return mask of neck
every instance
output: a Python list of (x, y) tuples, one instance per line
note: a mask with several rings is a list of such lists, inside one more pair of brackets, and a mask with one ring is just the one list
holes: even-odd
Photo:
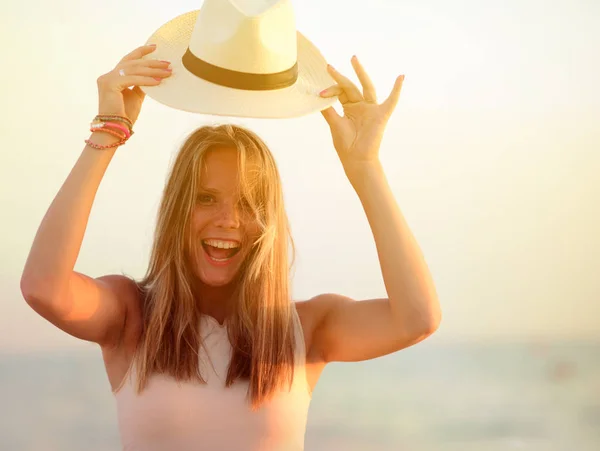
[(197, 300), (199, 309), (204, 314), (209, 315), (216, 319), (220, 323), (224, 322), (232, 308), (236, 287), (236, 283), (231, 283), (227, 285), (215, 287), (207, 285), (200, 281), (195, 284), (195, 297)]

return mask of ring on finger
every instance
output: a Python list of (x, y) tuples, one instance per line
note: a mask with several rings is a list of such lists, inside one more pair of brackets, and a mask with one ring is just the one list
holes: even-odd
[(120, 69), (118, 72), (120, 76), (125, 76), (125, 72), (124, 69)]

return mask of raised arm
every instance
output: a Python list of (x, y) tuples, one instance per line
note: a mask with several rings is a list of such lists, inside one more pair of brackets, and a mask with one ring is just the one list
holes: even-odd
[(311, 359), (324, 362), (339, 361), (359, 361), (371, 359), (403, 349), (424, 339), (437, 329), (441, 320), (441, 310), (432, 278), (420, 248), (406, 222), (388, 184), (379, 157), (379, 150), (385, 127), (399, 99), (404, 77), (398, 77), (391, 94), (383, 103), (378, 103), (374, 86), (356, 57), (351, 61), (363, 88), (363, 92), (349, 79), (329, 66), (329, 71), (337, 84), (320, 93), (323, 97), (338, 96), (345, 114), (341, 117), (332, 107), (322, 112), (331, 130), (334, 145), (347, 176), (361, 202), (373, 234), (388, 298), (364, 300), (356, 303), (350, 298), (336, 294), (322, 294), (302, 305), (311, 318)]
[[(133, 281), (118, 275), (102, 277), (95, 279), (74, 271), (93, 203), (100, 183), (118, 147), (98, 149), (88, 143), (48, 209), (38, 229), (21, 278), (21, 291), (26, 301), (36, 312), (61, 329), (76, 337), (108, 346), (117, 341), (125, 323), (129, 299), (133, 299), (136, 287)], [(128, 117), (134, 123), (139, 114), (145, 93), (138, 86), (158, 85), (162, 79), (170, 75), (167, 62), (140, 59), (153, 51), (153, 47), (143, 46), (124, 57), (114, 69), (98, 78), (99, 102), (99, 114)], [(122, 138), (100, 131), (94, 131), (89, 139), (93, 144), (103, 146), (115, 146)]]

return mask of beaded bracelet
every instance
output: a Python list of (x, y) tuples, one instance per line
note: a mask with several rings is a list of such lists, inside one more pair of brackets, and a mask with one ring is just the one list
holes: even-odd
[(122, 140), (112, 144), (102, 145), (97, 144), (92, 142), (90, 139), (85, 139), (85, 143), (91, 147), (97, 149), (102, 149), (100, 150), (116, 147), (118, 147), (123, 144), (127, 141), (126, 139), (122, 139)]
[(116, 121), (121, 122), (127, 125), (127, 126), (130, 130), (133, 128), (133, 124), (131, 120), (128, 118), (124, 116), (115, 115), (109, 114), (98, 114), (94, 119), (94, 120), (105, 121)]
[(91, 147), (98, 149), (105, 149), (119, 146), (126, 143), (128, 139), (123, 133), (107, 128), (90, 128), (90, 131), (94, 132), (105, 133), (109, 134), (118, 138), (119, 138), (119, 141), (111, 144), (105, 145), (101, 145), (95, 143), (89, 139), (85, 140), (86, 144), (87, 144)]

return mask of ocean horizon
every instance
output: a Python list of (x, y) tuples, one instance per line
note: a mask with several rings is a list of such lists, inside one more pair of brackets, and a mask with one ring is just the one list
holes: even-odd
[[(540, 341), (513, 343), (443, 343), (426, 341), (413, 347), (389, 356), (362, 363), (336, 363), (328, 366), (315, 390), (309, 414), (305, 450), (310, 451), (340, 450), (409, 451), (527, 450), (554, 451), (596, 451), (600, 449), (600, 342)], [(104, 451), (120, 449), (115, 404), (103, 366), (100, 350), (95, 347), (80, 351), (52, 351), (0, 354), (0, 449), (10, 451)]]

